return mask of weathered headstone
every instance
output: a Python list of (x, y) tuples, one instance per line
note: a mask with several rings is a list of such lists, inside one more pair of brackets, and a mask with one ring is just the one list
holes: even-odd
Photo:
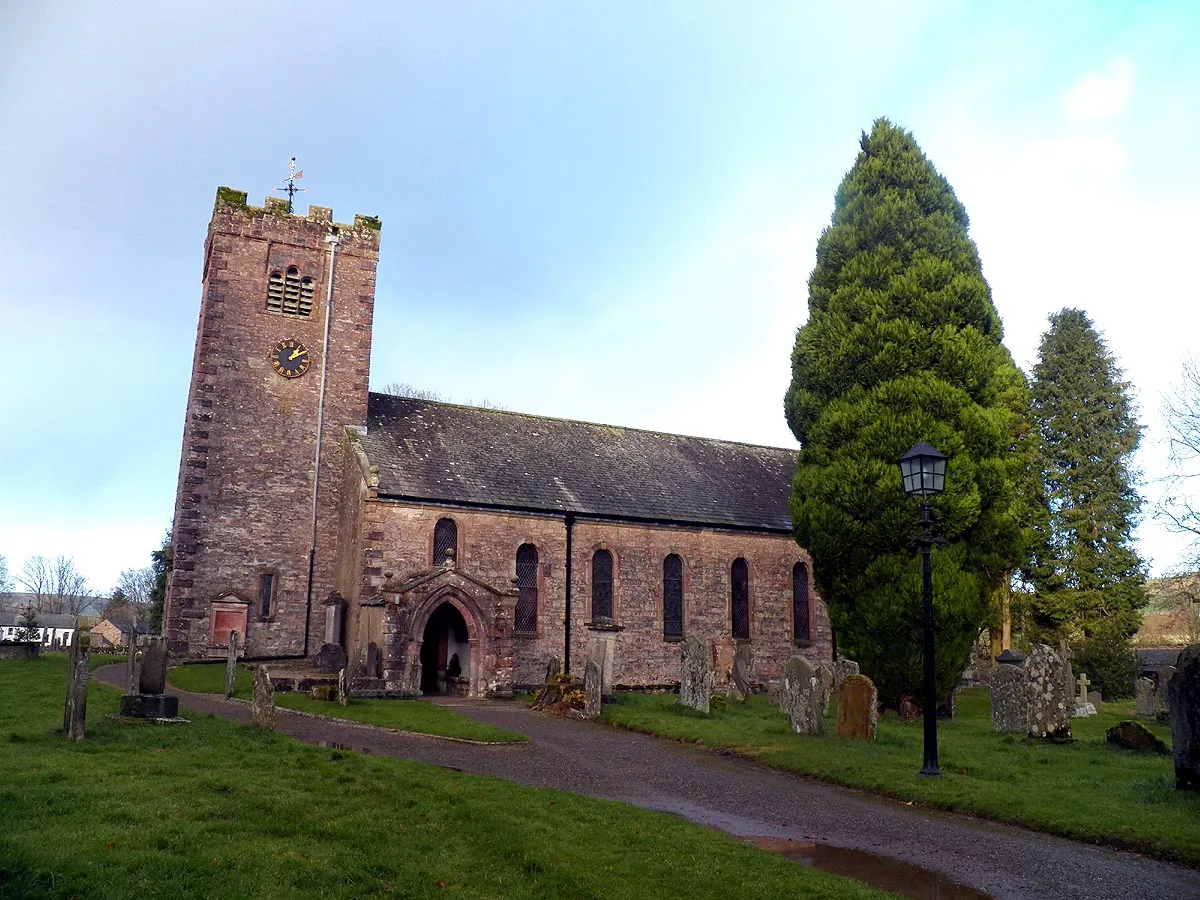
[(547, 664), (544, 683), (549, 683), (556, 677), (561, 674), (562, 664), (558, 656), (551, 656)]
[(177, 719), (179, 698), (166, 695), (167, 647), (162, 636), (148, 636), (145, 641), (144, 647), (138, 654), (140, 661), (137, 674), (137, 692), (124, 695), (120, 698), (119, 710), (120, 716), (144, 719)]
[(126, 693), (135, 693), (138, 689), (139, 676), (138, 643), (136, 632), (133, 632), (130, 637), (127, 655), (126, 688)]
[(237, 665), (239, 634), (237, 630), (231, 630), (229, 634), (225, 689), (225, 697), (230, 698), (234, 697)]
[(989, 674), (989, 686), (991, 697), (992, 729), (998, 732), (1027, 732), (1029, 725), (1029, 702), (1026, 690), (1026, 676), (1024, 670), (1018, 665), (999, 664), (993, 667)]
[(751, 678), (750, 674), (752, 661), (751, 648), (748, 643), (742, 643), (737, 645), (727, 687), (727, 699), (737, 702), (743, 702), (752, 692)]
[(1180, 652), (1175, 667), (1176, 671), (1169, 684), (1167, 698), (1169, 708), (1173, 755), (1177, 789), (1182, 790), (1200, 791), (1200, 644), (1192, 644)]
[(823, 662), (818, 664), (814, 670), (821, 690), (821, 701), (822, 717), (827, 709), (834, 690), (836, 679), (836, 673), (832, 664)]
[(1125, 720), (1111, 727), (1106, 733), (1107, 742), (1126, 749), (1137, 750), (1147, 750), (1159, 753), (1165, 753), (1169, 752), (1164, 742), (1150, 731), (1145, 725), (1134, 720)]
[(1140, 718), (1154, 718), (1158, 705), (1157, 687), (1150, 678), (1140, 677), (1135, 680), (1135, 715)]
[(779, 693), (781, 710), (788, 716), (793, 731), (800, 734), (822, 734), (824, 727), (824, 714), (825, 710), (824, 695), (820, 678), (806, 658), (793, 655), (786, 664)]
[(275, 713), (274, 690), (267, 667), (260, 664), (255, 671), (253, 682), (252, 710), (254, 724), (272, 731), (275, 725)]
[(347, 706), (349, 702), (349, 681), (346, 668), (342, 668), (338, 673), (337, 696), (338, 703), (342, 706)]
[(598, 718), (602, 708), (602, 687), (603, 673), (600, 665), (595, 659), (589, 659), (585, 666), (584, 689), (585, 698), (584, 713), (585, 718)]
[(871, 741), (875, 739), (877, 718), (877, 691), (872, 681), (864, 675), (849, 675), (844, 681), (838, 695), (837, 736)]
[(370, 642), (367, 647), (366, 656), (365, 670), (364, 674), (366, 678), (376, 679), (381, 677), (380, 660), (380, 655), (378, 645), (374, 642)]
[(1027, 678), (1026, 687), (1029, 711), (1029, 736), (1059, 740), (1071, 739), (1069, 719), (1069, 698), (1073, 695), (1067, 693), (1063, 664), (1057, 653), (1047, 645), (1039, 644), (1030, 653), (1024, 665)]
[(1087, 698), (1088, 702), (1094, 707), (1098, 709), (1102, 702), (1102, 695), (1097, 691), (1088, 691)]
[(1162, 666), (1159, 670), (1159, 681), (1158, 690), (1159, 706), (1160, 710), (1165, 710), (1169, 709), (1167, 698), (1167, 693), (1170, 682), (1175, 675), (1177, 670), (1175, 666)]
[(857, 662), (851, 659), (839, 657), (834, 664), (835, 671), (834, 692), (839, 693), (843, 683), (848, 676), (860, 674), (859, 666)]
[(65, 737), (72, 740), (82, 740), (85, 736), (86, 710), (89, 673), (90, 675), (89, 660), (90, 635), (83, 635), (73, 644), (68, 663), (67, 684), (63, 731)]
[(147, 639), (143, 654), (141, 669), (139, 676), (139, 684), (138, 693), (148, 695), (161, 695), (165, 689), (167, 665), (167, 650), (165, 642), (162, 637), (152, 636)]
[(314, 666), (320, 671), (329, 673), (336, 672), (345, 667), (347, 663), (346, 649), (339, 644), (327, 643), (322, 645), (313, 661)]
[(685, 638), (681, 645), (681, 674), (679, 703), (683, 705), (704, 713), (709, 713), (712, 678), (712, 652), (707, 642), (693, 635)]

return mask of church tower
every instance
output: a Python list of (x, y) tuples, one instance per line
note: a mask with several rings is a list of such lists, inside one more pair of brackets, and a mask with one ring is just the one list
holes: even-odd
[(170, 654), (195, 658), (225, 655), (232, 630), (249, 658), (313, 656), (322, 644), (326, 602), (335, 585), (344, 426), (365, 426), (375, 281), (380, 235), (379, 219), (355, 215), (353, 226), (333, 224), (331, 210), (313, 206), (306, 217), (291, 214), (284, 199), (268, 198), (262, 208), (248, 206), (246, 193), (219, 187), (205, 244), (201, 303), (185, 423), (173, 531), (173, 568), (163, 616)]

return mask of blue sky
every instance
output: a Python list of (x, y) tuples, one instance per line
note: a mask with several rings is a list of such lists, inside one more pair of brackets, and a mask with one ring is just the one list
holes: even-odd
[[(0, 550), (13, 572), (31, 554), (72, 554), (95, 589), (109, 589), (122, 569), (145, 565), (171, 519), (199, 296), (202, 241), (217, 184), (244, 189), (260, 203), (297, 155), (308, 191), (298, 201), (332, 207), (339, 222), (370, 213), (383, 219), (371, 385), (405, 381), (463, 402), (486, 399), (522, 411), (791, 446), (781, 409), (795, 329), (803, 322), (814, 249), (862, 131), (882, 115), (910, 129), (965, 203), (1011, 351), (1028, 369), (1048, 314), (1070, 304), (1090, 313), (1134, 385), (1147, 431), (1140, 460), (1150, 501), (1166, 465), (1158, 407), (1200, 331), (1195, 268), (1200, 124), (1200, 7), (1193, 3), (624, 3), (356, 3), (350, 12), (316, 3), (77, 3), (0, 4), (0, 334)], [(1183, 544), (1151, 520), (1140, 529), (1141, 549), (1160, 573), (1176, 562)]]

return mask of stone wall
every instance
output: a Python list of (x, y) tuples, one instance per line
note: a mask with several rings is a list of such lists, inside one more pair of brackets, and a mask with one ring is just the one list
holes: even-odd
[[(763, 682), (779, 676), (788, 658), (798, 652), (816, 663), (831, 659), (830, 627), (824, 604), (811, 592), (811, 641), (798, 647), (792, 638), (792, 567), (796, 561), (812, 562), (788, 535), (604, 522), (577, 518), (572, 529), (570, 670), (580, 673), (589, 650), (591, 611), (591, 558), (596, 549), (609, 549), (614, 559), (614, 618), (621, 631), (617, 634), (612, 676), (616, 686), (676, 685), (679, 681), (679, 640), (664, 639), (662, 605), (663, 558), (673, 552), (684, 560), (684, 635), (695, 635), (715, 645), (719, 678), (732, 663), (734, 648), (730, 624), (730, 566), (737, 556), (746, 558), (750, 574), (750, 642), (753, 660), (752, 679)], [(388, 594), (388, 589), (433, 568), (432, 537), (437, 519), (451, 517), (459, 528), (455, 570), (503, 594), (511, 589), (517, 549), (523, 543), (533, 543), (539, 552), (537, 633), (513, 635), (513, 683), (519, 687), (541, 683), (550, 657), (564, 658), (566, 646), (566, 523), (563, 517), (414, 504), (377, 499), (369, 484), (370, 472), (361, 456), (357, 465), (348, 465), (346, 495), (358, 477), (359, 511), (342, 519), (346, 545), (338, 588), (350, 602), (347, 634), (351, 636), (350, 659), (360, 658), (368, 641), (382, 645), (379, 613), (360, 602)], [(501, 625), (490, 621), (484, 627), (497, 634)], [(355, 535), (361, 536), (361, 550), (354, 545)]]
[[(316, 558), (311, 611), (308, 605), (308, 577), (317, 405), (321, 380), (325, 301), (329, 279), (329, 251), (325, 239), (332, 227), (330, 210), (312, 206), (307, 217), (291, 215), (269, 200), (264, 210), (245, 206), (245, 194), (220, 189), (206, 240), (200, 313), (187, 406), (174, 521), (174, 563), (165, 612), (165, 631), (172, 655), (197, 657), (224, 653), (222, 640), (212, 641), (211, 602), (223, 597), (248, 604), (245, 645), (248, 658), (303, 654), (307, 625), (319, 647), (324, 599), (334, 585), (343, 426), (364, 424), (379, 232), (376, 221), (357, 217), (354, 226), (339, 226), (326, 391)], [(311, 316), (288, 316), (265, 308), (269, 273), (292, 266), (314, 281)], [(282, 338), (300, 340), (312, 359), (307, 374), (285, 379), (273, 370), (267, 355)], [(259, 599), (263, 574), (274, 575), (272, 609), (263, 617)]]

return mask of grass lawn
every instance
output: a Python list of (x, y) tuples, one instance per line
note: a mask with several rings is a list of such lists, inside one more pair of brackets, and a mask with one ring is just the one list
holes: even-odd
[(889, 895), (804, 867), (674, 817), (625, 806), (396, 760), (312, 747), (280, 735), (206, 716), (194, 716), (190, 726), (126, 724), (105, 717), (116, 708), (119, 691), (93, 681), (89, 695), (87, 740), (68, 743), (55, 731), (61, 722), (65, 667), (62, 658), (33, 662), (0, 661), (0, 810), (0, 896), (52, 898), (270, 898), (313, 897), (354, 900), (367, 897), (588, 898), (877, 898)]
[[(302, 693), (284, 692), (275, 694), (276, 707), (343, 719), (397, 730), (486, 742), (524, 742), (524, 737), (508, 730), (476, 722), (457, 712), (419, 700), (395, 700), (353, 699), (345, 706), (329, 701), (315, 700)], [(178, 689), (198, 693), (223, 693), (225, 688), (226, 664), (189, 664), (168, 670), (168, 681)], [(252, 673), (249, 666), (239, 665), (235, 678), (235, 697), (249, 699), (252, 693)]]
[[(626, 728), (733, 750), (777, 768), (944, 809), (961, 811), (1079, 839), (1138, 849), (1159, 857), (1200, 867), (1200, 794), (1175, 791), (1172, 757), (1133, 753), (1112, 748), (1105, 741), (1105, 731), (1119, 720), (1132, 717), (1132, 701), (1105, 704), (1097, 716), (1071, 720), (1075, 743), (1056, 745), (1027, 740), (1021, 735), (992, 732), (989, 695), (985, 688), (962, 692), (954, 721), (939, 720), (939, 762), (944, 775), (941, 779), (916, 777), (923, 758), (923, 722), (905, 723), (890, 711), (880, 720), (875, 743), (836, 738), (833, 717), (827, 720), (828, 735), (816, 736), (794, 735), (785, 716), (762, 695), (705, 716), (679, 705), (673, 695), (624, 694), (604, 707), (603, 720)], [(1169, 744), (1169, 729), (1153, 724), (1152, 729)]]

